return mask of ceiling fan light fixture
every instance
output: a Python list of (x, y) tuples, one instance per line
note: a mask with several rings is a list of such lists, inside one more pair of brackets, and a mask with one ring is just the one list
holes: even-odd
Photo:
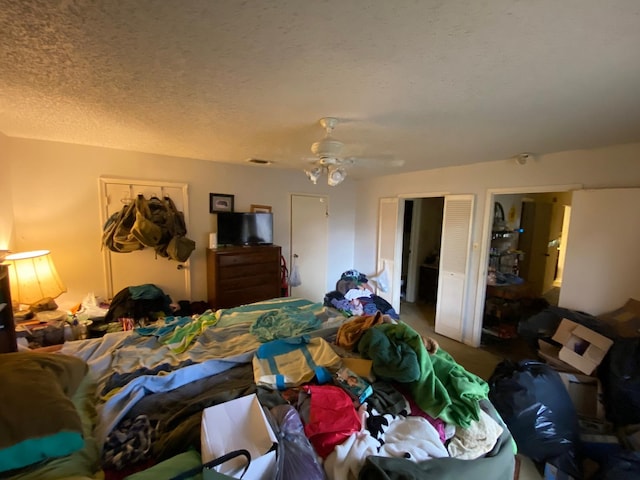
[(322, 168), (318, 166), (317, 166), (309, 170), (307, 169), (303, 170), (311, 182), (315, 185), (316, 184), (319, 177), (321, 176), (322, 172)]
[(336, 167), (338, 168), (333, 168), (329, 169), (328, 174), (328, 186), (336, 186), (343, 182), (346, 177), (347, 173), (345, 169), (341, 167)]

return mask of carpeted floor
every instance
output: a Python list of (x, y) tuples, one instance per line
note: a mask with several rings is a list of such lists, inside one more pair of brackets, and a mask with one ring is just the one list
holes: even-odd
[(408, 324), (422, 335), (432, 337), (466, 369), (486, 380), (490, 377), (498, 363), (505, 359), (516, 361), (526, 358), (535, 358), (535, 353), (523, 342), (517, 340), (501, 341), (490, 341), (479, 348), (475, 348), (436, 334), (434, 330), (435, 318), (435, 308), (434, 304), (402, 302), (400, 310), (401, 320)]

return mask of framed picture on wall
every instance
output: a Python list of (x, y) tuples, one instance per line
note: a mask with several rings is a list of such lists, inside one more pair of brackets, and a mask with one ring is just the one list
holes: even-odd
[(260, 205), (252, 204), (250, 207), (250, 212), (255, 213), (271, 213), (272, 211), (272, 207), (267, 205)]
[(210, 203), (209, 207), (210, 213), (225, 212), (234, 212), (234, 195), (223, 194), (215, 193), (210, 193), (210, 198), (209, 196)]

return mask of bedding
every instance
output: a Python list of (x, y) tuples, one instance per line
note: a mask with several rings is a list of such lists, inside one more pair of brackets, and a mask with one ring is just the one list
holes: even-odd
[[(335, 370), (337, 356), (372, 358), (384, 350), (369, 343), (370, 330), (377, 329), (385, 336), (386, 349), (401, 348), (413, 362), (409, 383), (397, 384), (389, 364), (377, 362), (390, 377), (373, 383), (374, 394), (355, 411), (351, 401), (339, 415), (351, 415), (353, 409), (357, 418), (340, 436), (340, 448), (323, 450), (327, 478), (383, 478), (400, 465), (416, 479), (424, 471), (471, 472), (485, 468), (497, 468), (487, 479), (513, 479), (515, 445), (508, 431), (486, 397), (484, 382), (466, 371), (441, 349), (433, 355), (425, 349), (425, 340), (403, 323), (375, 322), (355, 317), (348, 318), (332, 307), (302, 299), (287, 297), (186, 317), (168, 317), (155, 324), (124, 332), (109, 333), (102, 337), (65, 343), (53, 363), (82, 365), (83, 373), (68, 374), (74, 381), (59, 387), (77, 416), (73, 432), (81, 433), (83, 445), (59, 458), (11, 472), (14, 478), (100, 478), (109, 479), (148, 478), (140, 471), (161, 463), (171, 471), (187, 456), (191, 465), (200, 448), (200, 423), (203, 409), (255, 392), (266, 410), (293, 406), (303, 425), (310, 425), (310, 394), (316, 392), (316, 398), (330, 398), (322, 388), (336, 388), (305, 375), (303, 380), (278, 386), (256, 370), (257, 352), (272, 352), (274, 342), (300, 342), (332, 346), (328, 370)], [(452, 459), (444, 443), (454, 437), (457, 430), (476, 426), (487, 417), (500, 427), (494, 429), (496, 442), (484, 442), (475, 460)], [(349, 321), (359, 322), (360, 334), (351, 328), (349, 349), (336, 345), (339, 329)], [(455, 451), (470, 455), (463, 442), (477, 442), (481, 434), (471, 429), (457, 436)], [(405, 458), (410, 444), (417, 458)], [(55, 477), (54, 468), (67, 468), (62, 476)], [(53, 374), (46, 382), (59, 383)], [(416, 431), (426, 432), (415, 439)], [(281, 471), (294, 471), (290, 465)], [(281, 431), (284, 446), (285, 433)]]
[(0, 355), (0, 402), (1, 408), (0, 423), (0, 473), (32, 465), (52, 458), (63, 457), (83, 448), (84, 444), (81, 419), (71, 399), (77, 390), (87, 371), (87, 365), (77, 358), (69, 357), (57, 358), (54, 354), (42, 353), (23, 353), (17, 352)]

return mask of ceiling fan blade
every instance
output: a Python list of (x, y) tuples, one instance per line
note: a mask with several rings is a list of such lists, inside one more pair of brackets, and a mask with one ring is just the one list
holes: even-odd
[(374, 155), (370, 156), (357, 156), (345, 157), (342, 161), (342, 165), (352, 165), (366, 167), (400, 167), (404, 165), (404, 160), (394, 158), (393, 155)]

